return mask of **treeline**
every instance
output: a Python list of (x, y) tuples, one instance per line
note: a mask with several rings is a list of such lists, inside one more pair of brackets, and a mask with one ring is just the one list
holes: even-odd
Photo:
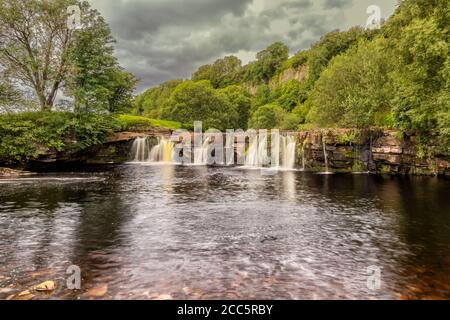
[[(429, 152), (450, 154), (450, 62), (449, 58), (450, 14), (450, 2), (437, 0), (403, 0), (394, 14), (379, 30), (368, 30), (358, 27), (343, 32), (335, 31), (327, 34), (309, 49), (298, 53), (289, 59), (287, 46), (281, 43), (275, 43), (257, 54), (255, 61), (243, 66), (237, 57), (230, 56), (201, 67), (187, 81), (177, 80), (166, 82), (139, 95), (134, 102), (134, 113), (157, 118), (186, 122), (201, 120), (208, 126), (220, 129), (233, 128), (276, 128), (298, 130), (320, 127), (364, 128), (373, 126), (400, 129), (407, 134), (417, 134), (425, 145), (432, 139), (439, 139), (440, 148)], [(305, 73), (303, 78), (284, 81), (280, 75), (290, 69)]]

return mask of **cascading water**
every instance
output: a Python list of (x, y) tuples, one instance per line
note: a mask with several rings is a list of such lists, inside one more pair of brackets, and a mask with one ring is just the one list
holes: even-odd
[(136, 138), (133, 143), (132, 148), (131, 154), (133, 155), (133, 161), (136, 162), (146, 163), (147, 162), (163, 162), (172, 163), (173, 159), (174, 144), (168, 140), (163, 138), (159, 139), (158, 144), (150, 150), (150, 146), (148, 137), (142, 137), (140, 138)]
[(306, 167), (305, 160), (305, 141), (302, 145), (302, 151), (301, 149), (302, 155), (302, 171), (305, 171)]
[(294, 169), (295, 165), (296, 142), (295, 137), (294, 136), (287, 136), (285, 137), (281, 137), (281, 141), (282, 159), (281, 163), (283, 169), (291, 170)]
[(158, 162), (171, 163), (173, 162), (174, 144), (174, 143), (164, 138), (160, 138), (159, 141), (158, 145), (157, 145), (151, 149), (148, 159), (149, 162)]
[[(264, 167), (268, 162), (267, 146), (268, 146), (267, 136), (263, 135), (250, 141), (245, 162), (245, 166), (249, 167), (260, 168)], [(291, 170), (295, 168), (295, 164), (296, 142), (295, 137), (291, 136), (284, 137), (280, 137), (279, 144), (279, 148), (276, 148), (279, 154), (274, 156), (273, 159), (282, 160), (272, 164), (272, 168), (279, 168), (279, 163), (281, 163), (281, 169)]]
[(259, 147), (258, 142), (259, 142), (257, 137), (256, 137), (252, 140), (251, 140), (248, 148), (246, 157), (245, 162), (245, 166), (252, 167), (259, 167), (258, 154)]
[(328, 160), (328, 155), (326, 149), (326, 144), (325, 137), (323, 137), (322, 140), (324, 156), (325, 167), (326, 169), (325, 174), (330, 174)]
[(209, 147), (210, 141), (210, 137), (206, 138), (202, 145), (198, 150), (194, 150), (194, 165), (207, 165)]
[(136, 138), (133, 143), (131, 152), (133, 155), (133, 161), (136, 162), (143, 162), (147, 161), (148, 157), (149, 147), (147, 137), (143, 137), (139, 138)]

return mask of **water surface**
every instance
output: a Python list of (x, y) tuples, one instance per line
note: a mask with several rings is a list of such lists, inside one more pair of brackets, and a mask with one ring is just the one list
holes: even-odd
[[(0, 179), (0, 299), (46, 280), (55, 280), (58, 286), (51, 295), (39, 298), (74, 299), (157, 299), (161, 297), (184, 299), (392, 299), (450, 298), (450, 181), (436, 178), (359, 175), (319, 175), (297, 172), (281, 172), (275, 175), (262, 175), (259, 170), (133, 164), (129, 165), (95, 168), (81, 172), (45, 174), (19, 179)], [(79, 265), (82, 271), (82, 289), (74, 292), (65, 288), (66, 270), (71, 265)], [(367, 287), (368, 266), (381, 267), (381, 289), (373, 291)]]

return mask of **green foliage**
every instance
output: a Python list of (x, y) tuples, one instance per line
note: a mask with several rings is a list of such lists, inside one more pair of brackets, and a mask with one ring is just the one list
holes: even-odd
[(117, 60), (113, 55), (113, 40), (110, 29), (98, 12), (85, 10), (84, 19), (91, 21), (84, 28), (76, 32), (69, 53), (69, 58), (73, 66), (73, 74), (70, 78), (66, 86), (66, 93), (75, 97), (75, 110), (84, 112), (107, 111), (111, 113), (118, 113), (130, 111), (131, 107), (132, 94), (137, 82), (133, 75), (124, 71), (118, 64)]
[(388, 74), (392, 66), (392, 58), (385, 53), (385, 46), (383, 40), (379, 40), (370, 42), (362, 40), (357, 47), (352, 48), (348, 53), (336, 57), (322, 74), (315, 86), (311, 95), (313, 107), (311, 111), (311, 120), (323, 126), (334, 126), (364, 128), (368, 126), (377, 125), (375, 121), (377, 114), (386, 112), (389, 108), (389, 102), (392, 97), (392, 89), (388, 80)]
[(233, 56), (228, 56), (218, 60), (214, 64), (210, 65), (206, 65), (199, 68), (197, 72), (192, 75), (192, 80), (195, 81), (207, 80), (211, 82), (212, 86), (215, 88), (223, 88), (238, 83), (242, 66), (242, 62), (237, 57)]
[(299, 82), (295, 80), (290, 80), (290, 81), (284, 84), (281, 89), (281, 94), (279, 98), (277, 99), (277, 103), (284, 109), (289, 112), (291, 111), (296, 107), (300, 100), (301, 94), (301, 87)]
[(257, 59), (256, 61), (249, 64), (244, 68), (244, 80), (253, 83), (259, 83), (263, 82), (267, 83), (273, 76), (281, 70), (284, 64), (288, 60), (289, 52), (287, 46), (282, 43), (278, 42), (273, 44), (264, 50), (258, 53), (256, 57)]
[(299, 118), (296, 114), (290, 113), (285, 110), (280, 106), (276, 104), (268, 104), (258, 108), (252, 115), (249, 124), (249, 128), (258, 129), (271, 129), (276, 128), (284, 130), (296, 130), (300, 122)]
[(251, 96), (242, 88), (238, 86), (234, 85), (225, 88), (220, 91), (226, 97), (237, 114), (238, 118), (237, 117), (237, 122), (233, 123), (233, 127), (231, 128), (237, 129), (241, 129), (245, 130), (247, 127), (250, 115), (251, 105)]
[(249, 127), (255, 129), (270, 129), (275, 128), (281, 123), (287, 113), (279, 106), (275, 104), (269, 104), (260, 107), (254, 112), (251, 118), (249, 123)]
[(339, 144), (346, 145), (350, 145), (355, 144), (359, 142), (361, 138), (361, 132), (356, 130), (349, 130), (351, 131), (346, 131), (343, 133), (339, 133), (339, 132), (335, 135), (336, 139), (336, 142)]
[(63, 112), (32, 112), (27, 113), (4, 115), (0, 115), (0, 163), (12, 164), (37, 159), (41, 153), (49, 150), (58, 152), (73, 153), (84, 149), (92, 145), (102, 143), (106, 136), (114, 130), (118, 129), (118, 125), (115, 119), (107, 116), (91, 114), (78, 114)]
[(159, 119), (162, 117), (163, 109), (168, 100), (175, 89), (179, 85), (184, 81), (181, 80), (172, 80), (163, 83), (156, 87), (150, 89), (135, 98), (134, 102), (133, 102), (135, 114), (139, 115), (143, 115), (152, 118)]
[[(109, 28), (97, 10), (92, 9), (88, 1), (70, 0), (55, 0), (51, 1), (31, 0), (22, 1), (16, 0), (1, 0), (0, 5), (0, 64), (2, 71), (8, 74), (17, 89), (33, 93), (33, 95), (27, 95), (28, 99), (39, 105), (42, 111), (50, 111), (57, 100), (57, 96), (61, 91), (74, 102), (75, 111), (84, 112), (93, 111), (110, 112), (122, 112), (128, 110), (136, 81), (132, 75), (122, 70), (113, 54), (113, 39)], [(72, 5), (78, 6), (81, 12), (82, 28), (77, 30), (69, 29), (67, 8)]]
[(178, 122), (152, 119), (140, 116), (128, 115), (120, 115), (117, 117), (121, 130), (138, 130), (156, 128), (156, 127), (165, 128), (176, 130), (182, 127), (180, 123)]
[(174, 90), (163, 111), (163, 118), (184, 123), (192, 123), (195, 121), (202, 121), (204, 128), (213, 128), (223, 130), (234, 128), (239, 120), (239, 116), (236, 110), (224, 92), (214, 89), (208, 81), (203, 81), (195, 82), (190, 80), (181, 84)]

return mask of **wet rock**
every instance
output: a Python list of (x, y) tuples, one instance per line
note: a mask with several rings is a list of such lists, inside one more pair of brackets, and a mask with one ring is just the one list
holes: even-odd
[(11, 300), (30, 300), (34, 298), (36, 296), (32, 294), (30, 290), (25, 290), (27, 291), (24, 291), (15, 296), (11, 297), (10, 301)]
[(54, 282), (49, 280), (35, 286), (34, 289), (35, 290), (39, 292), (47, 292), (55, 290), (56, 286)]
[(104, 285), (100, 285), (91, 289), (86, 292), (86, 295), (90, 297), (102, 297), (106, 294), (108, 290), (108, 285), (106, 284), (102, 284)]

